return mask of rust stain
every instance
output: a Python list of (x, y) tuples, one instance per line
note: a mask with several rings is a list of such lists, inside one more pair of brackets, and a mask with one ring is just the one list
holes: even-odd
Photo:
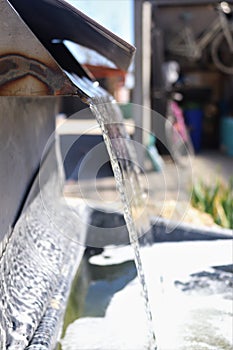
[[(13, 96), (39, 96), (50, 95), (51, 93), (47, 85), (33, 77), (33, 76), (26, 75), (26, 76), (19, 78), (16, 80), (7, 82), (2, 86), (0, 86), (0, 95), (3, 96), (11, 96), (13, 91)], [(22, 86), (24, 87), (22, 91)]]
[[(27, 76), (31, 76), (37, 79), (37, 81), (46, 85), (46, 95), (66, 95), (77, 94), (78, 89), (69, 82), (64, 73), (56, 69), (48, 67), (46, 64), (35, 59), (29, 58), (19, 54), (7, 54), (9, 55), (0, 56), (0, 92), (3, 91), (13, 92), (13, 94), (15, 90), (14, 85), (25, 77)], [(20, 95), (20, 91), (18, 91), (19, 88), (17, 86), (17, 95)], [(21, 90), (22, 94), (25, 89), (22, 85)], [(40, 94), (43, 92), (38, 89), (35, 90)], [(26, 91), (30, 91), (30, 87), (26, 87)]]

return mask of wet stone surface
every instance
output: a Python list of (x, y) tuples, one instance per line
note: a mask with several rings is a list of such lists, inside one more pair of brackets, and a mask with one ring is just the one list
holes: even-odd
[[(184, 282), (180, 281), (175, 281), (176, 287), (180, 288), (184, 292), (188, 293), (197, 294), (210, 295), (214, 293), (218, 294), (222, 294), (223, 298), (232, 300), (233, 290), (233, 270), (232, 273), (213, 269), (214, 270), (208, 271), (203, 271), (196, 273), (190, 275), (190, 279)], [(229, 265), (229, 269), (233, 265)]]

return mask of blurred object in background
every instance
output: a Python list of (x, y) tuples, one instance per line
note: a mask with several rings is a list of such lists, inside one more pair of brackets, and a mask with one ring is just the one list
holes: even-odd
[(197, 105), (199, 104), (192, 104), (190, 103), (186, 108), (184, 113), (185, 117), (186, 124), (190, 133), (191, 138), (194, 149), (196, 153), (200, 151), (202, 146), (202, 129), (203, 113), (202, 109)]
[(233, 156), (233, 116), (227, 116), (229, 117), (225, 117), (221, 118), (220, 131), (220, 141), (221, 149), (227, 153), (228, 155)]

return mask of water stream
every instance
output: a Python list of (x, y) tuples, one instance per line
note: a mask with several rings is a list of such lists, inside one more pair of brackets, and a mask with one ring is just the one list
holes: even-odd
[(141, 285), (144, 301), (148, 324), (148, 349), (157, 349), (156, 340), (153, 326), (151, 309), (149, 299), (147, 287), (140, 254), (139, 237), (143, 235), (150, 226), (149, 219), (146, 213), (142, 210), (145, 197), (139, 178), (140, 170), (135, 154), (134, 149), (125, 130), (120, 109), (113, 99), (101, 89), (99, 89), (100, 96), (93, 98), (90, 107), (98, 122), (102, 131), (104, 140), (110, 159), (116, 183), (116, 187), (120, 195), (123, 206), (125, 221), (128, 229), (130, 242), (134, 252), (134, 258), (139, 280)]
[(145, 199), (146, 195), (143, 190), (140, 179), (140, 168), (133, 143), (126, 131), (121, 111), (113, 97), (100, 87), (86, 78), (79, 78), (76, 74), (66, 72), (69, 77), (89, 98), (89, 102), (90, 108), (94, 115), (102, 131), (103, 137), (109, 156), (116, 183), (116, 187), (122, 201), (124, 216), (129, 235), (129, 240), (134, 251), (134, 257), (135, 263), (144, 301), (148, 325), (148, 342), (147, 349), (156, 350), (157, 348), (148, 291), (140, 254), (140, 248), (138, 239), (150, 229), (150, 222), (149, 217), (145, 209)]
[(109, 156), (116, 183), (116, 187), (121, 199), (123, 207), (124, 216), (129, 235), (129, 240), (134, 251), (134, 258), (139, 281), (141, 285), (142, 292), (148, 324), (148, 344), (147, 349), (153, 350), (157, 349), (156, 340), (153, 323), (148, 291), (140, 253), (139, 238), (149, 231), (151, 225), (148, 214), (145, 208), (146, 193), (144, 193), (140, 178), (141, 169), (137, 160), (136, 151), (132, 141), (126, 131), (121, 111), (115, 100), (103, 89), (95, 83), (91, 82), (88, 78), (81, 78), (75, 74), (66, 72), (69, 77), (89, 98), (89, 105), (102, 131), (103, 137)]

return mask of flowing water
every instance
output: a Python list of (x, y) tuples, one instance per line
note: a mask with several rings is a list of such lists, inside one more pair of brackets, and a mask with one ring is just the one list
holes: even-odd
[[(111, 136), (109, 136), (111, 128), (108, 129), (107, 125), (104, 120), (108, 115), (108, 109), (105, 104), (101, 104), (100, 106), (96, 103), (90, 106), (97, 119), (101, 127), (103, 133), (104, 139), (110, 158), (116, 182), (117, 188), (120, 194), (124, 209), (124, 216), (127, 226), (129, 234), (131, 244), (134, 250), (135, 256), (135, 263), (137, 268), (138, 276), (140, 282), (142, 287), (142, 293), (145, 303), (145, 307), (148, 320), (149, 336), (149, 340), (148, 349), (157, 349), (156, 340), (153, 328), (152, 317), (149, 301), (148, 293), (146, 285), (144, 273), (140, 253), (140, 249), (138, 239), (142, 232), (141, 227), (137, 228), (134, 221), (133, 217), (132, 210), (137, 210), (137, 206), (134, 206), (143, 199), (143, 192), (136, 192), (136, 197), (133, 197), (135, 201), (132, 205), (126, 189), (124, 185), (124, 180), (125, 172), (121, 170), (120, 162), (122, 159), (117, 158), (116, 153), (117, 155), (116, 147), (113, 146), (118, 143), (112, 141)], [(137, 174), (134, 168), (137, 166), (133, 166), (133, 173), (130, 172), (130, 168), (127, 164), (127, 173), (130, 177), (130, 182), (133, 189), (138, 188), (139, 190)], [(117, 107), (112, 104), (112, 112), (115, 113)], [(137, 183), (134, 183), (136, 178)]]
[(151, 350), (157, 349), (156, 340), (153, 324), (151, 310), (146, 282), (141, 259), (139, 243), (138, 239), (150, 229), (150, 222), (149, 217), (145, 209), (145, 199), (146, 195), (143, 190), (140, 180), (140, 172), (141, 172), (134, 147), (126, 131), (121, 112), (119, 107), (113, 98), (104, 90), (100, 87), (94, 86), (92, 82), (85, 78), (80, 79), (78, 76), (68, 73), (71, 79), (90, 97), (89, 104), (92, 111), (102, 131), (103, 137), (109, 156), (115, 179), (117, 189), (120, 195), (123, 206), (124, 216), (129, 235), (129, 240), (134, 251), (135, 263), (142, 290), (142, 294), (144, 301), (148, 324), (148, 344), (147, 348)]
[[(61, 320), (63, 315), (63, 310), (73, 276), (80, 263), (84, 249), (72, 241), (84, 242), (86, 231), (85, 217), (89, 213), (82, 212), (82, 221), (76, 219), (66, 220), (71, 214), (61, 197), (60, 180), (56, 164), (52, 165), (56, 158), (54, 148), (43, 163), (39, 178), (37, 177), (28, 197), (28, 204), (23, 211), (0, 258), (0, 350), (18, 350), (27, 349), (30, 341), (30, 349), (42, 349), (55, 348), (60, 331)], [(38, 193), (38, 189), (42, 183), (44, 184)], [(47, 176), (49, 170), (49, 181)], [(68, 238), (66, 232), (70, 233)]]

